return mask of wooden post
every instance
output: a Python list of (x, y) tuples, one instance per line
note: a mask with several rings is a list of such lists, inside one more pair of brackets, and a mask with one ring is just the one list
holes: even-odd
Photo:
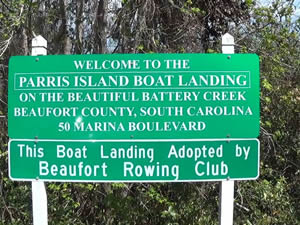
[[(33, 220), (33, 224), (36, 225), (48, 225), (48, 221), (47, 202), (47, 196), (45, 187), (44, 182), (37, 180), (32, 182), (32, 198)], [(36, 36), (32, 41), (32, 56), (45, 55), (47, 55), (47, 41), (41, 36)]]
[[(221, 182), (220, 201), (220, 209), (219, 211), (220, 215), (219, 217), (220, 225), (231, 225), (233, 224), (233, 220), (234, 200), (234, 181), (232, 180), (226, 180), (228, 181), (223, 181)], [(225, 54), (234, 54), (234, 37), (227, 33), (226, 34), (222, 36), (222, 53)]]

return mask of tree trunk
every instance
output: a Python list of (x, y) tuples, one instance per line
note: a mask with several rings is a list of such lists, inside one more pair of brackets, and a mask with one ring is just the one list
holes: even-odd
[(97, 53), (107, 53), (107, 46), (106, 42), (107, 38), (107, 34), (106, 29), (107, 23), (106, 18), (107, 20), (107, 12), (108, 0), (100, 0), (98, 2), (95, 20), (94, 23), (94, 43), (95, 41), (94, 48), (95, 46), (94, 52)]
[(82, 0), (77, 0), (76, 5), (76, 22), (75, 20), (76, 28), (76, 36), (75, 49), (75, 53), (77, 54), (81, 54), (83, 51), (83, 17), (83, 13), (84, 1)]

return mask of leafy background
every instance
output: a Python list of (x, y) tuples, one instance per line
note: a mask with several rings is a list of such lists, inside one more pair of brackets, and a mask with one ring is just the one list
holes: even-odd
[[(13, 55), (30, 55), (32, 37), (39, 34), (48, 40), (48, 54), (132, 53), (150, 53), (155, 52), (178, 53), (190, 52), (213, 53), (221, 52), (221, 35), (229, 31), (236, 39), (236, 53), (255, 53), (260, 56), (261, 104), (261, 130), (260, 135), (261, 147), (260, 178), (255, 181), (245, 181), (235, 182), (234, 224), (292, 225), (300, 223), (300, 85), (299, 31), (300, 33), (299, 1), (277, 0), (267, 1), (241, 0), (105, 0), (0, 0), (0, 224), (32, 224), (31, 187), (29, 182), (14, 182), (8, 179), (7, 150), (7, 82), (9, 57)], [(93, 183), (47, 183), (49, 224), (131, 224), (166, 224), (170, 225), (193, 224), (218, 224), (219, 190), (219, 182), (202, 183), (155, 183), (151, 184), (133, 183), (126, 184), (120, 183), (109, 184)]]

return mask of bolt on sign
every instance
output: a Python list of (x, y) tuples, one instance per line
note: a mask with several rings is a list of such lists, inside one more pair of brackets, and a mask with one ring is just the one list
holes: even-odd
[(81, 140), (100, 139), (104, 140), (125, 139), (179, 139), (220, 138), (256, 138), (259, 134), (259, 60), (257, 55), (251, 54), (113, 54), (109, 55), (59, 55), (37, 56), (16, 56), (11, 58), (9, 64), (9, 108), (8, 113), (9, 137), (15, 139), (56, 139)]
[(199, 140), (124, 140), (90, 141), (42, 140), (37, 142), (34, 140), (11, 140), (9, 143), (9, 174), (12, 180), (34, 180), (36, 179), (48, 181), (82, 181), (105, 182), (172, 182), (222, 180), (230, 179), (241, 180), (257, 179), (259, 172), (259, 141), (256, 139), (239, 139), (215, 140), (217, 139)]

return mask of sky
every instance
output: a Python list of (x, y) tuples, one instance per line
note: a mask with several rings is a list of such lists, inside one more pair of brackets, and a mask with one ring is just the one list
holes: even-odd
[[(294, 5), (296, 9), (294, 13), (294, 17), (295, 19), (300, 17), (300, 0), (295, 0)], [(260, 0), (260, 2), (262, 5), (266, 5), (266, 6), (270, 4), (271, 1), (272, 3), (272, 0)]]
[(300, 0), (298, 0), (295, 2), (296, 10), (295, 14), (298, 18), (300, 15)]

